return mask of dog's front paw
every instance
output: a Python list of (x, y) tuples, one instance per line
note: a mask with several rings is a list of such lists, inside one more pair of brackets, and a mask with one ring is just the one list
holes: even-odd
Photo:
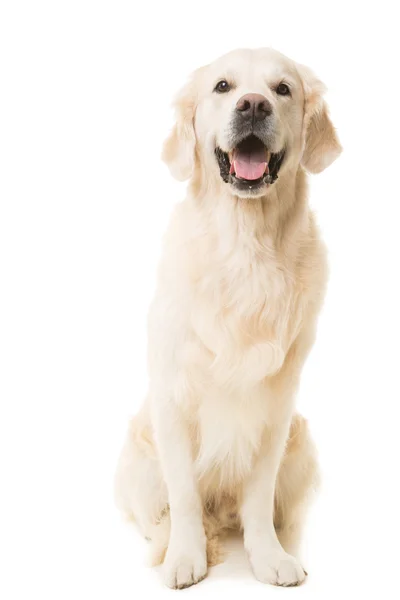
[(168, 548), (163, 567), (163, 578), (166, 585), (171, 588), (176, 589), (182, 589), (197, 583), (206, 577), (207, 571), (207, 561), (205, 545), (200, 544), (196, 547), (190, 546), (178, 551), (172, 547)]
[(286, 553), (282, 550), (273, 550), (268, 552), (264, 551), (258, 552), (254, 551), (249, 554), (250, 561), (255, 577), (261, 582), (279, 586), (283, 586), (287, 587), (300, 585), (306, 579), (306, 574), (298, 561), (292, 556)]

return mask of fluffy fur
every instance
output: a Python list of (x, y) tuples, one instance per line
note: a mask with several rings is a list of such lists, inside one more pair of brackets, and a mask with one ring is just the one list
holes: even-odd
[[(307, 172), (319, 173), (340, 154), (340, 147), (323, 98), (324, 85), (306, 68), (272, 50), (237, 50), (196, 71), (176, 100), (176, 124), (164, 147), (163, 157), (177, 179), (190, 179), (186, 200), (176, 207), (167, 233), (156, 293), (148, 319), (150, 392), (139, 414), (132, 420), (116, 476), (117, 501), (125, 513), (134, 519), (145, 536), (152, 540), (152, 563), (162, 562), (165, 584), (179, 589), (197, 582), (206, 575), (207, 561), (212, 564), (219, 560), (218, 535), (226, 527), (240, 527), (255, 576), (261, 581), (287, 586), (300, 584), (306, 576), (297, 556), (307, 500), (317, 480), (315, 453), (304, 418), (295, 413), (295, 398), (302, 366), (314, 340), (317, 316), (323, 299), (326, 280), (325, 250), (307, 203)], [(238, 196), (220, 176), (214, 152), (216, 146), (226, 149), (232, 111), (240, 96), (253, 91), (265, 95), (273, 106), (274, 144), (287, 150), (278, 180), (255, 197)], [(235, 82), (231, 93), (220, 95), (213, 93), (215, 83), (223, 77)], [(273, 86), (282, 79), (291, 81), (291, 98), (277, 97)]]

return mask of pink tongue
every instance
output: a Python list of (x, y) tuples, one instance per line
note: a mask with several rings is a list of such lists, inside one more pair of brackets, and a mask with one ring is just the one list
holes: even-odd
[(261, 178), (266, 171), (268, 174), (267, 153), (265, 148), (264, 148), (250, 151), (241, 151), (237, 149), (234, 152), (231, 171), (234, 170), (236, 177), (248, 180), (255, 180)]

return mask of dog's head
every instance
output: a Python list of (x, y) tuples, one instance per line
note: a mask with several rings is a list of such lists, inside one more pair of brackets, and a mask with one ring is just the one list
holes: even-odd
[(305, 169), (316, 174), (331, 164), (342, 151), (323, 99), (324, 86), (306, 67), (297, 64), (272, 49), (235, 50), (195, 72), (176, 100), (177, 121), (164, 146), (163, 157), (175, 178), (182, 180), (190, 179), (196, 168), (202, 169), (208, 178), (215, 178), (221, 185), (228, 186), (234, 195), (242, 197), (256, 197), (265, 195), (277, 179), (287, 170), (302, 164)]

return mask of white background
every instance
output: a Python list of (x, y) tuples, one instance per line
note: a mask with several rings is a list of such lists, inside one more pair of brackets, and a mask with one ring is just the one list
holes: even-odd
[[(1, 585), (4, 599), (134, 599), (179, 594), (196, 597), (290, 596), (313, 598), (362, 597), (368, 592), (382, 598), (397, 597), (399, 573), (399, 304), (399, 141), (398, 24), (391, 2), (184, 1), (178, 2), (33, 1), (3, 0), (0, 11), (0, 163), (1, 181), (0, 249), (1, 321), (0, 510)], [(213, 569), (208, 580), (182, 593), (163, 589), (157, 573), (145, 567), (146, 543), (122, 520), (113, 505), (112, 477), (128, 419), (138, 409), (146, 390), (146, 311), (153, 293), (161, 239), (174, 203), (184, 198), (184, 186), (173, 181), (159, 157), (162, 142), (171, 124), (170, 100), (191, 70), (235, 47), (272, 46), (313, 68), (329, 87), (328, 101), (345, 150), (339, 162), (311, 181), (311, 201), (330, 251), (331, 279), (317, 342), (305, 369), (298, 403), (308, 417), (319, 448), (325, 483), (309, 522), (305, 548), (308, 582), (298, 590), (267, 588), (253, 579), (239, 545), (223, 566)]]

